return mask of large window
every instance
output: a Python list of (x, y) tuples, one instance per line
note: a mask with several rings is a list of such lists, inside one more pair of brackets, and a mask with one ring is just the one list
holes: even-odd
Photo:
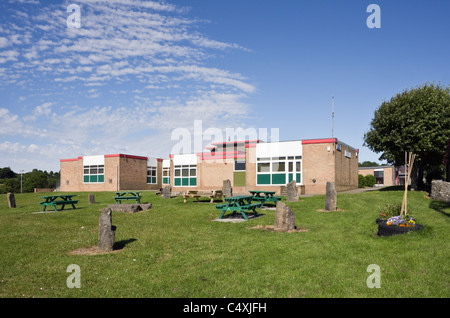
[(167, 185), (170, 184), (170, 167), (165, 167), (167, 168), (163, 168), (163, 184)]
[(174, 186), (196, 186), (197, 184), (197, 165), (175, 165), (174, 168)]
[(86, 183), (104, 183), (104, 165), (85, 165), (83, 169), (83, 182)]
[(157, 167), (147, 167), (147, 184), (157, 184)]
[(257, 185), (285, 185), (293, 180), (294, 180), (299, 184), (302, 182), (301, 177), (301, 156), (284, 156), (282, 157), (275, 157), (257, 158)]
[(374, 170), (374, 176), (376, 180), (376, 184), (383, 185), (384, 183), (384, 171), (382, 170)]

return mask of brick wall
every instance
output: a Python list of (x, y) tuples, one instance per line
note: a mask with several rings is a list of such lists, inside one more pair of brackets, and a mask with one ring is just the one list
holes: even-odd
[[(341, 150), (335, 150), (335, 163), (336, 167), (335, 174), (335, 185), (337, 191), (344, 191), (354, 189), (358, 187), (358, 155), (357, 151), (353, 148), (347, 145), (340, 143)], [(346, 153), (351, 155), (350, 157), (346, 156)]]
[(302, 164), (303, 164), (302, 171), (303, 175), (302, 180), (305, 187), (305, 194), (323, 194), (326, 190), (326, 182), (335, 182), (335, 164), (332, 143), (311, 143), (311, 144), (302, 144), (303, 149)]

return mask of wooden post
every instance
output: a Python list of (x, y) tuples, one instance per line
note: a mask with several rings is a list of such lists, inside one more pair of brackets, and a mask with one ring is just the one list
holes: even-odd
[(405, 170), (406, 174), (405, 179), (405, 190), (403, 198), (401, 210), (400, 217), (406, 216), (407, 214), (407, 195), (408, 187), (414, 162), (415, 156), (415, 154), (409, 153), (405, 152)]

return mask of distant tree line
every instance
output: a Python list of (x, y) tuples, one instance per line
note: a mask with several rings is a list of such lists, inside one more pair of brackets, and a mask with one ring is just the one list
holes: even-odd
[[(30, 172), (24, 173), (22, 176), (22, 192), (34, 192), (34, 188), (55, 188), (59, 183), (60, 173), (51, 171), (50, 172), (34, 169)], [(21, 189), (21, 175), (11, 170), (10, 167), (0, 168), (0, 193), (6, 193), (10, 192), (15, 193), (20, 193)]]

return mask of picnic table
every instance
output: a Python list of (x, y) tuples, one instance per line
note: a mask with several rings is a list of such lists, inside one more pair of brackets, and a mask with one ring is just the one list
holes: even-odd
[(210, 199), (210, 203), (213, 203), (214, 199), (219, 198), (221, 198), (223, 202), (224, 200), (223, 191), (221, 190), (213, 190), (209, 192), (203, 192), (195, 191), (191, 190), (183, 194), (184, 202), (185, 203), (186, 203), (188, 198), (196, 198), (197, 203), (198, 202), (200, 197), (209, 197)]
[(248, 191), (252, 194), (252, 200), (255, 201), (261, 202), (264, 205), (265, 202), (274, 202), (275, 206), (277, 202), (281, 200), (281, 197), (274, 196), (275, 192), (276, 191), (266, 191), (254, 190), (250, 190), (252, 191)]
[(249, 195), (250, 196), (244, 195), (246, 196), (240, 196), (226, 197), (224, 198), (226, 202), (225, 204), (216, 205), (216, 209), (223, 211), (218, 218), (221, 219), (227, 211), (232, 211), (232, 214), (241, 213), (245, 220), (248, 220), (246, 213), (252, 212), (256, 218), (258, 215), (256, 209), (261, 207), (263, 203), (252, 203), (253, 196)]
[(116, 196), (114, 198), (116, 202), (116, 204), (120, 204), (125, 200), (134, 200), (136, 204), (140, 203), (141, 195), (140, 197), (140, 192), (133, 192), (127, 191), (129, 192), (116, 192)]
[(45, 200), (41, 202), (39, 202), (43, 207), (42, 211), (46, 210), (47, 206), (52, 206), (56, 212), (57, 211), (58, 211), (57, 207), (55, 206), (60, 205), (62, 206), (60, 210), (63, 210), (65, 207), (65, 205), (72, 205), (72, 209), (76, 209), (75, 204), (77, 204), (79, 200), (73, 200), (72, 198), (77, 195), (58, 194), (60, 195), (39, 196)]

